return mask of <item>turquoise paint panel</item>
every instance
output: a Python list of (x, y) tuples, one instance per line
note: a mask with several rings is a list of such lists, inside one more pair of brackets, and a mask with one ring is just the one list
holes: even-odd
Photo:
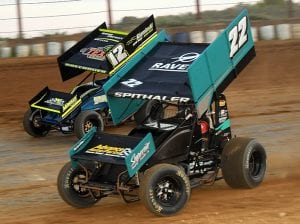
[(218, 131), (219, 130), (223, 130), (222, 131), (230, 127), (230, 120), (228, 119), (225, 121), (215, 129)]
[(70, 148), (69, 152), (69, 156), (72, 156), (82, 151), (83, 147), (84, 149), (85, 147), (90, 141), (94, 135), (97, 131), (96, 127), (91, 128), (80, 140), (79, 140)]
[(199, 59), (195, 62), (190, 67), (188, 71), (189, 80), (192, 91), (193, 98), (195, 102), (198, 102), (201, 96), (203, 96), (208, 89), (213, 83), (211, 78), (209, 69), (206, 57), (201, 57), (199, 61)]
[(109, 90), (121, 79), (140, 61), (160, 42), (167, 41), (168, 37), (165, 31), (162, 31), (142, 49), (134, 56), (124, 65), (104, 84), (103, 88), (106, 95), (112, 118), (114, 124), (118, 124), (128, 117), (136, 112), (143, 104), (146, 100), (120, 98), (108, 95)]
[(139, 99), (121, 98), (108, 96), (107, 98), (108, 100), (108, 104), (111, 111), (111, 115), (114, 123), (117, 124), (121, 122), (132, 115), (134, 113), (144, 104), (145, 100)]
[(156, 150), (153, 138), (151, 133), (148, 133), (142, 140), (133, 150), (129, 155), (125, 157), (125, 161), (128, 172), (130, 177), (134, 176), (138, 171), (148, 160), (155, 152)]
[[(198, 115), (200, 117), (204, 111), (202, 104), (209, 106), (207, 99), (212, 99), (213, 94), (218, 87), (227, 76), (234, 70), (236, 65), (240, 62), (254, 45), (251, 30), (249, 18), (247, 10), (243, 10), (233, 21), (205, 50), (190, 66), (188, 72), (189, 80), (192, 91), (194, 102), (196, 103)], [(229, 36), (230, 31), (236, 35), (237, 39), (236, 40), (239, 44), (239, 35), (242, 35), (243, 27), (246, 27), (245, 32), (247, 36), (247, 41), (243, 45), (239, 46), (235, 54), (231, 58), (230, 56), (234, 42)], [(243, 22), (245, 18), (246, 23)], [(235, 28), (237, 32), (235, 33)], [(246, 26), (242, 25), (246, 24)]]
[(212, 81), (215, 88), (217, 88), (221, 82), (230, 72), (233, 68), (232, 63), (230, 57), (228, 57), (228, 45), (226, 44), (228, 40), (227, 39), (226, 33), (223, 32), (208, 48), (205, 55), (207, 59), (208, 66), (210, 71)]
[[(97, 131), (96, 127), (94, 127), (91, 129), (79, 140), (69, 149), (69, 156), (71, 157), (78, 153), (80, 153), (87, 145), (90, 142), (94, 135)], [(76, 161), (75, 161), (71, 159), (72, 166), (75, 167), (77, 165)]]

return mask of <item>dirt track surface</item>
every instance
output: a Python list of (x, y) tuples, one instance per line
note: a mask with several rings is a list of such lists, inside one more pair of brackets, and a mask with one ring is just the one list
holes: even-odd
[[(300, 223), (300, 108), (300, 41), (297, 42), (270, 42), (257, 44), (257, 56), (254, 60), (226, 91), (231, 116), (233, 134), (240, 136), (247, 136), (256, 138), (265, 146), (268, 156), (268, 169), (266, 178), (264, 183), (256, 189), (248, 190), (234, 190), (228, 187), (222, 180), (211, 186), (204, 186), (193, 189), (190, 201), (185, 209), (176, 216), (164, 218), (158, 218), (149, 213), (140, 202), (127, 205), (118, 198), (105, 198), (92, 208), (86, 209), (76, 209), (69, 206), (61, 200), (56, 189), (56, 177), (63, 164), (68, 161), (67, 150), (77, 139), (72, 135), (65, 136), (59, 133), (51, 133), (45, 138), (34, 139), (26, 134), (22, 128), (22, 116), (27, 107), (27, 101), (46, 85), (53, 89), (68, 91), (78, 80), (61, 84), (55, 58), (7, 59), (0, 59), (0, 177), (0, 217), (1, 223), (106, 223), (249, 223)], [(130, 123), (119, 127), (105, 129), (113, 133), (125, 133), (134, 125)]]

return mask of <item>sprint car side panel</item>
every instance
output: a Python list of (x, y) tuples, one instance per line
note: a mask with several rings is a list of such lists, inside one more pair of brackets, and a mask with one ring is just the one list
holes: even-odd
[(104, 93), (103, 89), (99, 89), (96, 91), (94, 91), (89, 94), (83, 98), (83, 102), (81, 106), (81, 109), (82, 111), (87, 110), (102, 110), (108, 107), (106, 95)]
[(148, 133), (143, 139), (134, 149), (129, 155), (125, 157), (126, 166), (130, 177), (134, 176), (138, 171), (151, 157), (155, 152), (155, 146), (152, 135), (151, 133)]
[(191, 66), (188, 73), (194, 100), (197, 105), (198, 116), (201, 117), (211, 102), (213, 95), (216, 91), (223, 91), (238, 74), (242, 69), (255, 55), (254, 45), (251, 31), (251, 27), (249, 19), (248, 13), (245, 9), (218, 37), (202, 54)]
[[(158, 148), (156, 152), (151, 158), (148, 163), (151, 165), (158, 163), (160, 163), (165, 160), (171, 161), (174, 162), (178, 162), (187, 159), (189, 150), (190, 143), (191, 139), (192, 131), (191, 129), (182, 129), (184, 130), (179, 130), (175, 133), (169, 138), (166, 139)], [(185, 159), (181, 158), (184, 157)]]

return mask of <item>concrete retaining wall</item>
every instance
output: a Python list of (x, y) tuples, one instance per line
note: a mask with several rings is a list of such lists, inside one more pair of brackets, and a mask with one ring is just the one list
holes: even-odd
[(292, 29), (291, 30), (293, 39), (300, 39), (300, 24), (292, 24)]
[[(30, 45), (20, 44), (14, 47), (9, 47), (5, 41), (0, 41), (0, 58), (14, 57), (41, 56), (50, 55), (57, 56), (68, 50), (70, 48), (77, 43), (77, 41), (71, 40), (60, 43), (61, 42), (51, 42), (34, 44)], [(300, 24), (279, 24), (277, 25), (271, 25), (256, 27), (251, 27), (254, 41), (267, 40), (265, 41), (278, 39), (279, 40), (300, 39)], [(179, 32), (172, 35), (171, 38), (173, 41), (182, 42), (194, 42), (198, 43), (205, 42), (212, 42), (219, 34), (221, 30), (208, 30), (206, 31), (197, 30), (189, 32)]]

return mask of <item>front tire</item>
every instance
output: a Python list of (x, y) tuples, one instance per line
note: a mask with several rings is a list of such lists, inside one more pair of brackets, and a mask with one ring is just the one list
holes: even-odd
[(253, 188), (259, 185), (263, 180), (265, 175), (266, 167), (266, 154), (265, 150), (262, 145), (258, 143), (255, 139), (245, 138), (234, 138), (229, 141), (225, 146), (222, 153), (221, 160), (221, 167), (223, 175), (225, 181), (230, 187), (235, 188)]
[(91, 192), (87, 189), (80, 187), (80, 184), (85, 183), (87, 174), (85, 172), (82, 168), (78, 167), (73, 168), (70, 161), (68, 163), (64, 165), (59, 174), (57, 180), (57, 186), (59, 194), (64, 201), (68, 204), (74, 207), (81, 208), (85, 208), (93, 206), (99, 199), (92, 197)]
[(41, 111), (37, 110), (36, 110), (32, 112), (31, 109), (28, 109), (25, 113), (23, 119), (23, 127), (26, 132), (30, 135), (34, 137), (43, 137), (47, 135), (49, 131), (50, 128), (41, 123), (41, 116), (39, 112)]
[(104, 129), (104, 123), (101, 115), (98, 113), (94, 111), (83, 111), (76, 117), (74, 125), (74, 132), (78, 139), (82, 138), (91, 128), (96, 127), (97, 129), (97, 131), (103, 131)]
[(142, 179), (140, 187), (140, 197), (146, 208), (150, 211), (159, 216), (168, 216), (173, 215), (183, 209), (189, 199), (191, 190), (189, 179), (181, 168), (177, 166), (169, 164), (158, 164), (145, 171), (145, 174)]

